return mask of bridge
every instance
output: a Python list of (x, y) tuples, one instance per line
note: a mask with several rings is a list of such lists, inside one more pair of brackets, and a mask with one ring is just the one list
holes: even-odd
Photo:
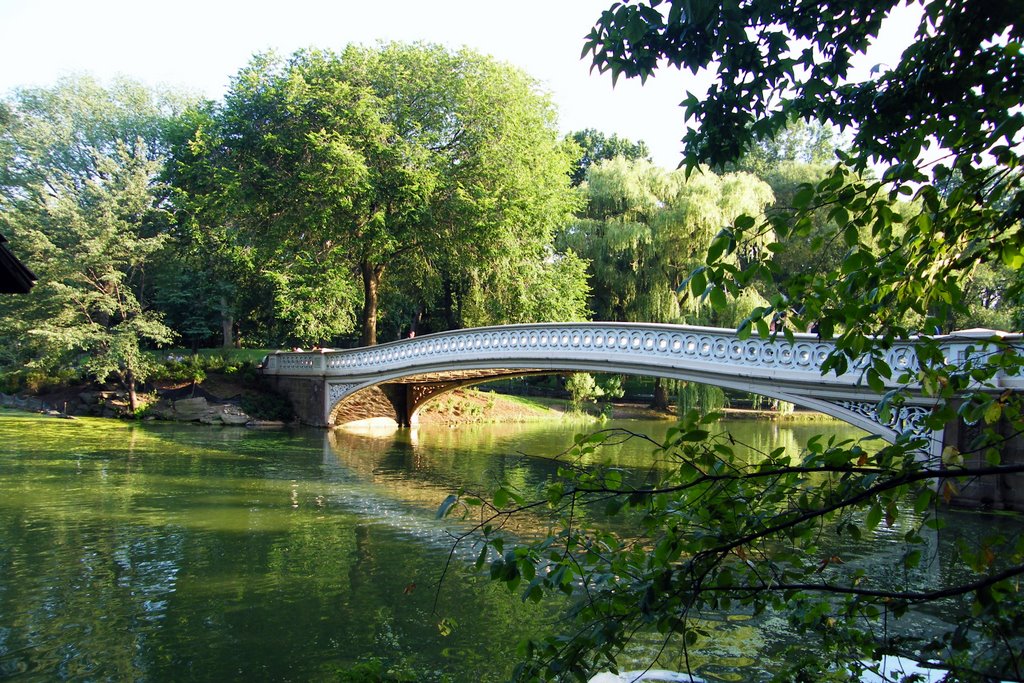
[[(949, 435), (926, 433), (921, 420), (930, 411), (932, 401), (921, 395), (919, 385), (901, 385), (907, 402), (887, 420), (882, 419), (876, 406), (880, 397), (865, 384), (863, 363), (840, 375), (820, 371), (834, 345), (811, 334), (796, 334), (792, 342), (781, 337), (739, 339), (734, 330), (662, 324), (596, 323), (548, 323), (464, 329), (356, 349), (277, 352), (266, 357), (261, 372), (293, 401), (302, 422), (317, 426), (334, 426), (371, 418), (391, 418), (401, 426), (416, 424), (416, 411), (430, 399), (453, 389), (498, 379), (530, 375), (582, 372), (651, 376), (697, 382), (776, 398), (841, 419), (890, 441), (906, 430), (931, 439), (931, 454), (938, 454)], [(948, 362), (959, 363), (997, 349), (994, 339), (1017, 346), (1023, 336), (984, 330), (971, 330), (940, 337)], [(914, 341), (893, 345), (884, 355), (895, 376), (917, 367)], [(1024, 378), (998, 377), (994, 390), (1024, 389)]]

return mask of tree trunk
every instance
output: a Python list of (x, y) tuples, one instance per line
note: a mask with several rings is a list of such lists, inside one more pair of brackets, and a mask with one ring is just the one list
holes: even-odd
[(124, 382), (128, 391), (129, 405), (132, 414), (135, 414), (138, 408), (138, 398), (136, 390), (136, 385), (134, 373), (130, 370), (126, 370), (124, 374)]
[(362, 314), (362, 333), (360, 342), (362, 346), (371, 346), (377, 344), (377, 336), (376, 332), (377, 324), (379, 286), (385, 267), (381, 265), (374, 265), (365, 261), (359, 264), (364, 286), (364, 304)]
[(668, 391), (662, 378), (656, 377), (654, 382), (653, 399), (651, 405), (652, 409), (664, 411), (668, 409)]
[(227, 297), (223, 295), (220, 298), (220, 306), (222, 333), (223, 335), (222, 348), (232, 348), (233, 344), (233, 337), (234, 319), (228, 304)]
[(446, 327), (450, 330), (461, 328), (456, 312), (456, 295), (454, 289), (454, 284), (446, 275), (442, 285), (443, 293), (443, 299), (442, 303), (443, 309), (443, 313)]

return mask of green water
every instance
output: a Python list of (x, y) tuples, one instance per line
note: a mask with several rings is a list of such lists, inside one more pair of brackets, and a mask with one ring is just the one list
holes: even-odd
[[(456, 551), (444, 583), (436, 586), (452, 546), (449, 529), (433, 516), (443, 498), (458, 488), (485, 489), (501, 479), (529, 486), (551, 476), (555, 466), (548, 457), (567, 447), (580, 427), (559, 424), (417, 429), (413, 431), (352, 433), (299, 429), (272, 431), (165, 424), (132, 424), (110, 421), (45, 419), (0, 412), (0, 676), (32, 680), (331, 680), (339, 671), (372, 657), (428, 680), (446, 674), (454, 681), (505, 680), (512, 666), (517, 638), (549, 629), (560, 605), (531, 606), (471, 570), (472, 549)], [(740, 616), (722, 619), (715, 643), (697, 658), (702, 674), (722, 680), (741, 680), (763, 651), (772, 649), (772, 624), (751, 625)], [(768, 423), (744, 422), (728, 425), (736, 437), (766, 449), (782, 444), (793, 448), (824, 428), (820, 425), (784, 427)], [(641, 475), (655, 465), (650, 446), (635, 440), (606, 451), (603, 457)], [(623, 427), (659, 436), (669, 423), (628, 422)], [(519, 533), (543, 533), (543, 519), (522, 519)], [(852, 436), (861, 432), (831, 425), (823, 429)], [(438, 628), (443, 617), (452, 628)]]

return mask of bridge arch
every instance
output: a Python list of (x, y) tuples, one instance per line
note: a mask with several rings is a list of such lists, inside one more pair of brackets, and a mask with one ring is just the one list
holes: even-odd
[(862, 400), (828, 401), (767, 386), (719, 378), (712, 380), (693, 372), (661, 370), (654, 372), (631, 368), (610, 369), (599, 364), (577, 363), (570, 367), (545, 369), (527, 368), (519, 369), (493, 368), (494, 374), (463, 376), (457, 374), (396, 376), (377, 382), (356, 386), (348, 383), (330, 384), (329, 393), (339, 397), (329, 409), (328, 426), (339, 426), (364, 419), (385, 418), (393, 420), (400, 426), (416, 425), (418, 411), (429, 401), (451, 391), (495, 380), (538, 375), (564, 375), (577, 372), (625, 374), (695, 382), (756, 394), (784, 401), (831, 416), (892, 442), (900, 432), (909, 430), (927, 437), (920, 423), (930, 409), (926, 406), (909, 406), (901, 408), (889, 421), (883, 423), (878, 416), (876, 402)]
[(539, 375), (561, 374), (554, 371), (510, 370), (505, 373), (496, 368), (483, 374), (477, 372), (461, 373), (455, 372), (395, 377), (391, 380), (354, 387), (334, 385), (328, 391), (337, 394), (348, 391), (328, 408), (328, 426), (338, 426), (367, 419), (384, 418), (392, 419), (400, 426), (410, 426), (416, 424), (418, 410), (431, 400), (457, 389), (497, 380)]

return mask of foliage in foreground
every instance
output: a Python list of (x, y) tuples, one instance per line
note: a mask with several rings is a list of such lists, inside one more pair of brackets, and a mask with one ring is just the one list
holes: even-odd
[[(799, 457), (779, 449), (750, 458), (726, 433), (712, 435), (710, 425), (721, 415), (689, 412), (656, 448), (656, 458), (672, 463), (666, 475), (654, 482), (626, 481), (621, 470), (579, 466), (606, 442), (645, 436), (607, 429), (578, 439), (575, 447), (562, 457), (559, 472), (536, 501), (505, 484), (487, 501), (470, 493), (450, 497), (439, 511), (479, 510), (479, 523), (459, 540), (480, 545), (477, 565), (527, 600), (539, 601), (547, 593), (572, 595), (572, 626), (551, 637), (524, 641), (518, 680), (584, 680), (600, 668), (615, 668), (619, 657), (638, 633), (661, 633), (665, 655), (679, 658), (688, 669), (691, 649), (704, 634), (701, 619), (726, 610), (754, 615), (769, 611), (785, 613), (796, 635), (788, 653), (763, 653), (782, 663), (776, 681), (858, 681), (860, 671), (885, 654), (897, 654), (953, 671), (951, 681), (984, 681), (988, 675), (1014, 681), (1024, 678), (1024, 613), (1019, 584), (1024, 571), (1024, 534), (968, 538), (947, 527), (939, 513), (959, 483), (991, 472), (991, 465), (968, 467), (919, 459), (910, 441), (873, 451), (870, 444), (813, 438)], [(501, 527), (517, 514), (547, 506), (559, 516), (558, 531), (539, 541), (513, 545)], [(905, 548), (891, 572), (858, 562), (876, 532), (900, 536)], [(913, 617), (940, 609), (949, 628), (928, 632)], [(957, 536), (954, 556), (938, 558), (938, 534)]]
[[(523, 679), (584, 679), (597, 666), (610, 666), (638, 633), (653, 629), (686, 655), (699, 636), (697, 616), (737, 606), (749, 611), (782, 610), (805, 637), (778, 680), (857, 680), (862, 663), (891, 652), (948, 668), (950, 681), (1024, 680), (1024, 605), (1020, 595), (1024, 550), (1021, 534), (959, 540), (955, 557), (934, 577), (927, 571), (930, 535), (949, 532), (935, 513), (965, 481), (1020, 475), (1024, 465), (1004, 462), (1007, 443), (1024, 433), (1021, 399), (1003, 381), (1021, 375), (1020, 351), (993, 334), (985, 351), (953, 358), (936, 332), (967, 316), (966, 294), (976, 273), (1002, 271), (996, 299), (1014, 304), (1024, 295), (1024, 172), (1024, 59), (1021, 3), (969, 0), (924, 2), (916, 39), (893, 68), (881, 67), (862, 80), (852, 70), (853, 58), (877, 38), (883, 20), (897, 0), (806, 3), (800, 0), (750, 0), (740, 3), (640, 0), (615, 4), (601, 16), (583, 48), (599, 71), (646, 79), (662, 64), (714, 72), (715, 81), (703, 99), (688, 94), (682, 105), (696, 124), (684, 135), (686, 172), (727, 166), (801, 119), (852, 131), (850, 148), (821, 179), (796, 187), (788, 206), (740, 215), (717, 233), (681, 290), (721, 311), (765, 282), (775, 282), (779, 290), (740, 324), (740, 335), (772, 336), (768, 321), (783, 321), (783, 334), (812, 329), (836, 344), (822, 372), (857, 372), (878, 397), (879, 420), (902, 432), (896, 443), (871, 454), (859, 444), (810, 442), (800, 457), (776, 451), (748, 463), (737, 458), (729, 437), (711, 437), (705, 419), (691, 414), (659, 449), (675, 466), (668, 476), (647, 484), (625, 482), (617, 470), (584, 470), (567, 462), (538, 502), (504, 486), (482, 507), (480, 565), (493, 549), (492, 576), (536, 600), (545, 592), (567, 592), (579, 600), (574, 619), (557, 637), (526, 643), (519, 673)], [(883, 527), (905, 542), (900, 570), (886, 580), (822, 551), (826, 534), (851, 544)], [(544, 541), (507, 548), (497, 531), (510, 514), (546, 503), (562, 514), (561, 525)], [(958, 421), (974, 426), (978, 436), (947, 444), (941, 456), (896, 417), (907, 400), (926, 402), (932, 410), (915, 427), (919, 435), (933, 434)], [(615, 534), (587, 524), (596, 505), (612, 516), (627, 515), (636, 533)], [(944, 624), (933, 633), (905, 628), (907, 614), (941, 609)], [(795, 274), (782, 271), (791, 243), (809, 244), (812, 266)], [(887, 353), (895, 343), (917, 338), (915, 363), (894, 368)], [(602, 433), (580, 441), (582, 455), (608, 437)], [(871, 174), (874, 163), (888, 166), (879, 179)]]

